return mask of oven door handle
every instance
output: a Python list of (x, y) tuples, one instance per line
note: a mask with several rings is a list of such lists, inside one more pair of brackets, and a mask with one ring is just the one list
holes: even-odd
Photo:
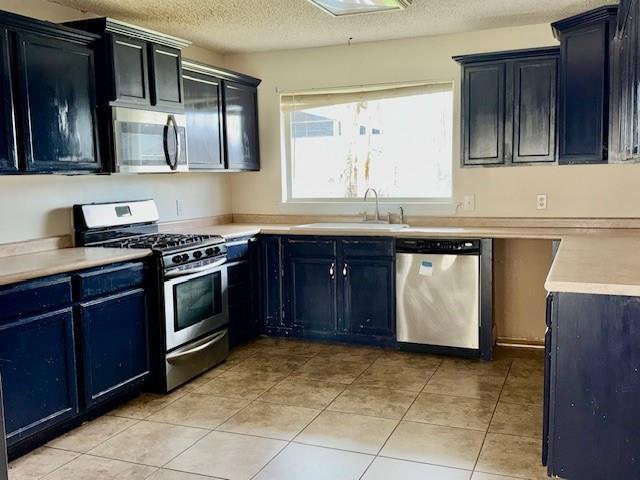
[(166, 362), (173, 363), (179, 360), (197, 353), (206, 349), (218, 342), (228, 333), (226, 329), (204, 339), (196, 346), (188, 350), (170, 354), (166, 356)]
[(203, 272), (223, 265), (227, 262), (226, 258), (198, 267), (195, 267), (191, 269), (183, 270), (168, 271), (164, 275), (167, 279)]

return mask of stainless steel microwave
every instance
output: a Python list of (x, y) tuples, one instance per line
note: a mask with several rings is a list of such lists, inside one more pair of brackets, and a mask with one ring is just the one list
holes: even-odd
[(111, 115), (113, 138), (113, 171), (121, 173), (160, 173), (183, 172), (188, 171), (188, 166), (186, 142), (186, 118), (184, 114), (169, 113), (119, 107), (111, 107)]

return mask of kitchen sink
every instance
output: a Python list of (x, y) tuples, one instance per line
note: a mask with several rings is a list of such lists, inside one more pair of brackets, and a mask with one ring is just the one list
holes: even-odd
[(315, 223), (300, 225), (292, 228), (305, 229), (317, 229), (321, 230), (326, 229), (348, 229), (371, 230), (394, 231), (409, 228), (409, 225), (405, 224), (385, 224), (377, 223), (355, 222), (324, 222), (320, 223)]

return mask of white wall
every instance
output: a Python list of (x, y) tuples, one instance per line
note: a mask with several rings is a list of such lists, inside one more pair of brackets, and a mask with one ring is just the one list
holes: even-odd
[[(183, 200), (183, 212), (180, 219), (196, 218), (231, 213), (231, 192), (230, 177), (226, 174), (203, 174), (160, 175), (64, 176), (39, 175), (35, 176), (0, 176), (0, 243), (17, 241), (72, 233), (71, 206), (78, 203), (154, 198), (158, 204), (162, 220), (174, 220), (178, 218), (176, 214), (176, 200)], [(59, 22), (91, 17), (91, 14), (86, 14), (42, 0), (0, 0), (0, 9), (44, 20)], [(218, 65), (222, 64), (222, 57), (215, 52), (192, 46), (183, 51), (186, 57)]]
[[(233, 180), (233, 213), (347, 213), (349, 208), (309, 205), (289, 205), (281, 203), (281, 152), (279, 91), (398, 82), (453, 80), (455, 85), (454, 178), (454, 197), (459, 203), (465, 193), (476, 194), (476, 211), (470, 213), (459, 210), (457, 215), (520, 217), (640, 217), (640, 165), (542, 166), (466, 169), (460, 169), (460, 66), (450, 59), (453, 55), (553, 45), (557, 44), (547, 24), (410, 39), (299, 50), (225, 56), (226, 66), (263, 78), (259, 95), (262, 172), (235, 176)], [(404, 210), (411, 214), (451, 214), (451, 209), (412, 205)], [(538, 193), (548, 193), (548, 209), (541, 211), (535, 208), (535, 198)], [(362, 211), (362, 205), (356, 205), (350, 212)]]

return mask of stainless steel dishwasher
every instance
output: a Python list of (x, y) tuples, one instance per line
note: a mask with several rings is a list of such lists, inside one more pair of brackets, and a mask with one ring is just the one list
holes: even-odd
[(396, 244), (396, 293), (397, 315), (396, 319), (397, 341), (407, 344), (420, 345), (454, 349), (480, 350), (480, 260), (481, 244), (480, 240), (442, 240), (420, 239), (397, 239)]

